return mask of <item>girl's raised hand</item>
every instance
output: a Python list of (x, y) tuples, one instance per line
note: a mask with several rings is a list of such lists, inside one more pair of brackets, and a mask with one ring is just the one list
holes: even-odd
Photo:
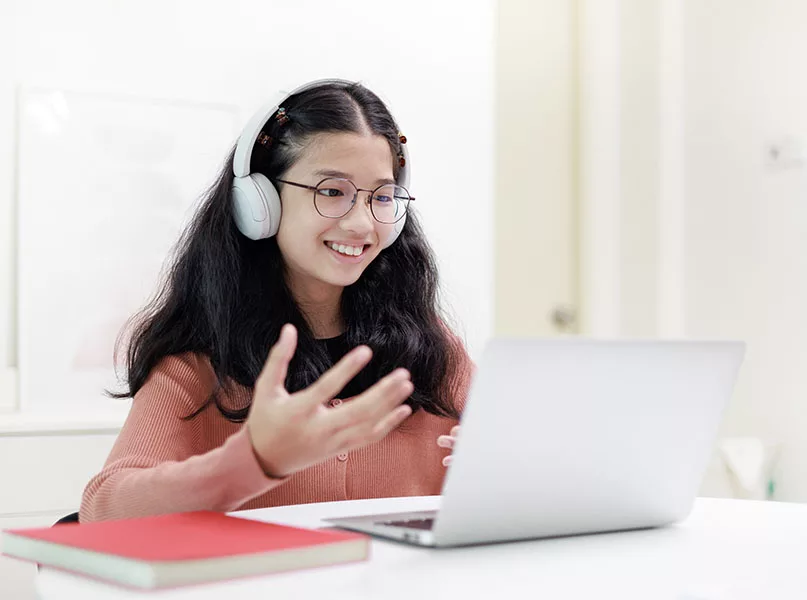
[(364, 345), (352, 350), (308, 388), (292, 394), (285, 389), (285, 380), (289, 364), (296, 350), (297, 332), (291, 324), (282, 328), (279, 339), (272, 349), (255, 386), (252, 403), (246, 424), (255, 454), (265, 473), (272, 477), (281, 478), (334, 456), (380, 440), (411, 414), (411, 408), (403, 403), (411, 394), (414, 388), (407, 370), (398, 368), (349, 402), (332, 407), (327, 405), (371, 359), (372, 351)]

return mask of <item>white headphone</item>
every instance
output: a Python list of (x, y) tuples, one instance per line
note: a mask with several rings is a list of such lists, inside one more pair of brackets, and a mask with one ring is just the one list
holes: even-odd
[[(281, 217), (281, 205), (278, 191), (264, 174), (250, 172), (250, 165), (253, 148), (264, 126), (290, 96), (320, 86), (334, 83), (339, 84), (353, 85), (354, 82), (338, 79), (321, 79), (300, 86), (289, 93), (281, 92), (276, 99), (259, 111), (248, 121), (239, 138), (233, 160), (234, 179), (232, 186), (232, 195), (235, 223), (242, 234), (253, 240), (266, 239), (277, 234)], [(404, 164), (399, 170), (397, 184), (408, 188), (409, 182), (410, 162), (405, 143), (401, 145)], [(382, 247), (388, 248), (399, 236), (406, 220), (405, 214), (393, 227), (391, 234)]]

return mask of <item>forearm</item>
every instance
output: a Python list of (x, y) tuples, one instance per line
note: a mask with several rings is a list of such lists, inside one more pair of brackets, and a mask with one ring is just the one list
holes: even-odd
[(233, 511), (254, 497), (282, 484), (284, 480), (267, 478), (255, 458), (246, 428), (233, 435), (220, 447), (180, 461), (163, 461), (147, 456), (123, 457), (110, 464), (87, 484), (81, 504), (80, 521), (84, 522), (198, 510)]

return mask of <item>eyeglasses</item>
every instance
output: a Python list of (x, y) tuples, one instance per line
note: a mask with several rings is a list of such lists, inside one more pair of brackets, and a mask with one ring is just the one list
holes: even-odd
[(317, 211), (323, 217), (336, 219), (344, 217), (355, 205), (359, 191), (368, 192), (371, 212), (375, 220), (384, 224), (394, 224), (404, 217), (407, 211), (410, 201), (415, 200), (404, 187), (394, 184), (383, 184), (373, 190), (358, 188), (351, 180), (339, 178), (326, 178), (314, 186), (307, 185), (282, 179), (275, 179), (275, 181), (313, 191), (314, 206)]

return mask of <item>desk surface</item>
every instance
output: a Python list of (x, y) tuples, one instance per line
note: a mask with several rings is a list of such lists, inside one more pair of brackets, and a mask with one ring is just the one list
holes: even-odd
[[(37, 577), (37, 589), (40, 599), (79, 598), (86, 600), (121, 598), (191, 600), (250, 598), (273, 599), (402, 599), (419, 600), (515, 596), (537, 598), (592, 598), (702, 600), (807, 598), (807, 505), (698, 498), (690, 518), (675, 526), (659, 529), (449, 549), (424, 549), (374, 539), (370, 559), (367, 563), (337, 566), (150, 593), (134, 592), (45, 568)], [(241, 512), (239, 516), (309, 527), (321, 526), (323, 518), (363, 514), (437, 508), (440, 497), (415, 497), (300, 505)]]

